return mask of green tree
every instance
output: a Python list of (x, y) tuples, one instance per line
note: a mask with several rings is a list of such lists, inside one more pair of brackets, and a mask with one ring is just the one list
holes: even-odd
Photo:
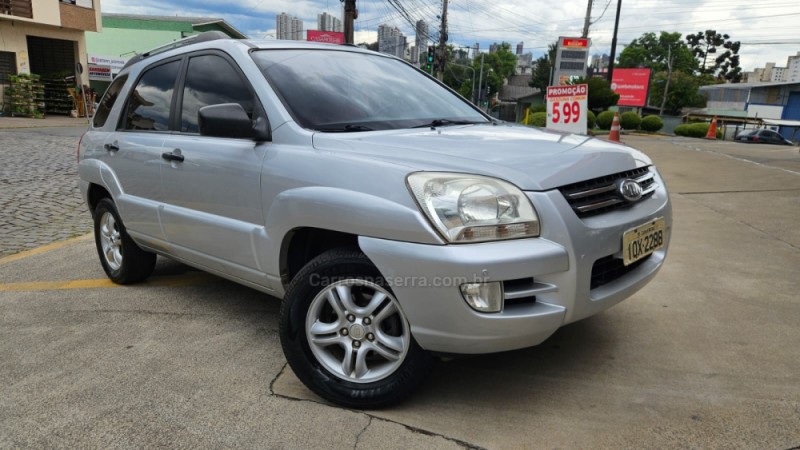
[(547, 53), (535, 60), (531, 79), (529, 83), (530, 86), (537, 88), (544, 92), (549, 85), (550, 85), (552, 69), (556, 56), (557, 46), (557, 42), (549, 45)]
[(686, 40), (694, 57), (698, 59), (700, 74), (712, 75), (720, 79), (729, 81), (733, 83), (739, 83), (742, 79), (742, 70), (740, 66), (739, 51), (742, 44), (738, 41), (731, 41), (729, 35), (719, 33), (715, 30), (710, 29), (705, 31), (687, 35)]
[[(517, 59), (511, 48), (511, 44), (507, 42), (500, 43), (496, 52), (483, 54), (483, 87), (488, 89), (488, 98), (490, 98), (499, 91), (500, 87), (505, 83), (505, 80), (514, 74), (516, 70)], [(476, 90), (480, 89), (477, 79), (480, 79), (481, 61), (481, 57), (475, 57), (472, 62), (472, 66), (476, 72)]]
[(588, 88), (588, 109), (599, 112), (617, 104), (620, 96), (611, 90), (609, 82), (604, 78), (593, 77), (588, 79), (584, 78), (580, 78), (573, 81), (569, 84), (587, 84)]
[(662, 31), (657, 37), (653, 32), (646, 33), (632, 41), (620, 54), (617, 67), (624, 68), (631, 68), (644, 67), (651, 68), (654, 72), (666, 71), (668, 67), (668, 60), (670, 56), (674, 70), (692, 73), (698, 68), (698, 63), (689, 47), (681, 38), (681, 33), (675, 32), (671, 33)]
[[(705, 107), (705, 99), (699, 92), (699, 88), (703, 82), (703, 77), (699, 77), (678, 71), (674, 71), (671, 76), (669, 90), (665, 107), (665, 112), (672, 114), (679, 114), (682, 108), (689, 107)], [(651, 97), (653, 103), (660, 103), (664, 93), (664, 88), (666, 84), (667, 72), (659, 72), (654, 75), (651, 87)]]
[(378, 51), (379, 47), (379, 45), (377, 41), (372, 43), (363, 42), (357, 45), (367, 48), (368, 50), (377, 51)]

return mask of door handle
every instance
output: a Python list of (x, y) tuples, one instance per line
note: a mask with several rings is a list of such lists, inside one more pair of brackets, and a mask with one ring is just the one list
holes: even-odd
[(171, 152), (164, 152), (166, 153), (162, 153), (162, 158), (168, 161), (183, 162), (184, 160), (184, 156), (179, 154), (175, 154)]
[(108, 143), (104, 145), (105, 150), (109, 151), (113, 151), (115, 152), (119, 150), (119, 146), (115, 143), (109, 144)]

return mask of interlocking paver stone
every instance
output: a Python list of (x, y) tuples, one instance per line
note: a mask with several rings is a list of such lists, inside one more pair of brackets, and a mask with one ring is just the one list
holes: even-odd
[(41, 128), (10, 130), (0, 129), (0, 257), (89, 232), (92, 228), (92, 222), (79, 193), (76, 157), (77, 143), (84, 128)]

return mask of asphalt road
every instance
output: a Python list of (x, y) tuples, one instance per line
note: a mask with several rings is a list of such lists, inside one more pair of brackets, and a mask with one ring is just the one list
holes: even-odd
[(277, 334), (278, 300), (161, 258), (155, 275), (147, 284), (117, 288), (105, 279), (89, 236), (0, 259), (0, 447), (95, 447), (442, 448), (470, 446), (492, 448), (788, 448), (800, 445), (800, 286), (800, 173), (796, 149), (755, 146), (684, 139), (628, 137), (625, 141), (644, 150), (656, 161), (673, 195), (675, 224), (668, 262), (651, 285), (613, 309), (564, 328), (540, 346), (525, 350), (453, 360), (439, 365), (433, 377), (417, 395), (394, 409), (367, 412), (346, 410), (321, 403), (300, 384), (285, 364)]

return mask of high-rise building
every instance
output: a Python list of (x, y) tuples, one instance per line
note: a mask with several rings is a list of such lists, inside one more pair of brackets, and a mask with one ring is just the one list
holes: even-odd
[(800, 82), (800, 52), (797, 52), (797, 54), (793, 56), (789, 56), (786, 70), (784, 74), (785, 81), (794, 82)]
[(343, 24), (341, 20), (333, 15), (324, 12), (317, 15), (317, 30), (324, 31), (343, 32)]
[(490, 45), (489, 52), (492, 53), (496, 53), (499, 48), (499, 45), (496, 43), (494, 43)]
[(407, 43), (406, 41), (406, 37), (398, 28), (383, 24), (378, 27), (378, 40), (379, 52), (387, 54), (393, 55), (399, 58), (404, 58)]
[(419, 64), (419, 60), (421, 49), (426, 48), (429, 40), (429, 28), (427, 24), (424, 20), (420, 20), (416, 22), (415, 31), (415, 44), (414, 51), (412, 51), (411, 58), (412, 63), (415, 65)]
[(284, 40), (304, 40), (303, 31), (303, 23), (301, 19), (287, 15), (288, 14), (282, 12), (281, 14), (276, 17), (276, 21), (277, 39)]
[(516, 47), (516, 55), (518, 55), (518, 56), (523, 54), (524, 47), (524, 43), (523, 42), (519, 42)]
[(474, 58), (478, 57), (478, 56), (480, 52), (480, 45), (479, 43), (475, 43), (472, 48), (473, 53), (472, 56)]

